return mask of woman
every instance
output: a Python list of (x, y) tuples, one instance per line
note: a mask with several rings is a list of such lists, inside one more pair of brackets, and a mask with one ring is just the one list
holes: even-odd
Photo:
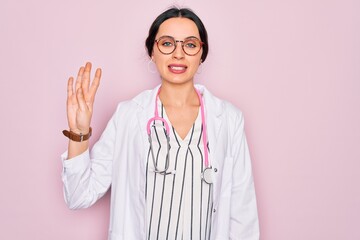
[(89, 207), (102, 197), (111, 186), (111, 209), (109, 239), (115, 240), (126, 239), (259, 239), (259, 234), (256, 201), (249, 154), (244, 131), (244, 123), (242, 113), (230, 104), (215, 97), (201, 85), (194, 85), (194, 76), (201, 64), (205, 61), (208, 50), (207, 32), (200, 19), (191, 10), (171, 8), (158, 16), (150, 28), (146, 44), (149, 56), (156, 66), (161, 78), (161, 85), (152, 90), (142, 92), (132, 100), (120, 103), (102, 135), (90, 152), (88, 140), (91, 134), (90, 125), (94, 99), (101, 77), (101, 70), (97, 68), (94, 79), (90, 85), (91, 63), (80, 68), (74, 90), (72, 77), (68, 82), (68, 91), (67, 112), (70, 131), (64, 130), (64, 134), (70, 138), (67, 152), (62, 155), (64, 168), (63, 175), (65, 199), (70, 209)]

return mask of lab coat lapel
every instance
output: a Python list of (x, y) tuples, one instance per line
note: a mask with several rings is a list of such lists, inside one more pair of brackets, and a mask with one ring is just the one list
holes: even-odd
[[(205, 113), (206, 117), (207, 129), (208, 139), (209, 145), (210, 155), (213, 156), (215, 155), (218, 138), (219, 134), (222, 124), (222, 117), (221, 119), (222, 111), (222, 102), (220, 101), (209, 92), (204, 86), (200, 85), (195, 86), (199, 89), (203, 96), (204, 100)], [(214, 157), (210, 157), (213, 162), (210, 163), (213, 165), (216, 163)]]
[[(221, 161), (223, 161), (221, 152), (219, 152), (218, 143), (223, 140), (220, 137), (220, 131), (224, 124), (223, 121), (223, 105), (221, 101), (210, 93), (207, 89), (200, 85), (197, 85), (197, 87), (203, 95), (204, 101), (205, 112), (207, 125), (207, 129), (209, 148), (209, 158), (211, 165), (214, 169), (222, 165)], [(215, 174), (213, 180), (213, 198), (215, 206), (218, 201), (218, 187), (221, 183), (219, 178), (217, 178), (217, 174)]]
[(159, 89), (160, 85), (157, 86), (157, 87), (152, 90), (151, 89), (147, 95), (142, 94), (139, 95), (133, 99), (142, 109), (137, 115), (139, 130), (139, 134), (141, 135), (142, 143), (141, 143), (143, 147), (144, 151), (142, 155), (143, 157), (144, 162), (143, 166), (147, 165), (146, 164), (146, 158), (149, 147), (147, 146), (149, 145), (147, 132), (146, 127), (148, 120), (154, 116), (155, 106), (155, 101), (158, 89)]

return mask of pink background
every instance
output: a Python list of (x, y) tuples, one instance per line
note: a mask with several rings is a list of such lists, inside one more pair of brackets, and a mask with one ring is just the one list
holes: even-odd
[[(201, 73), (196, 76), (197, 82), (204, 84), (215, 94), (230, 101), (243, 110), (246, 120), (246, 130), (253, 161), (253, 169), (257, 193), (262, 240), (349, 240), (360, 239), (359, 219), (360, 211), (360, 0), (302, 0), (198, 1), (176, 1), (180, 5), (189, 6), (202, 18), (209, 32), (210, 52)], [(109, 220), (109, 193), (90, 209), (75, 211), (68, 210), (63, 200), (62, 191), (60, 154), (66, 149), (67, 143), (60, 130), (67, 128), (65, 109), (67, 77), (77, 73), (78, 67), (88, 61), (103, 69), (103, 79), (97, 96), (92, 126), (94, 130), (93, 144), (102, 132), (117, 103), (159, 83), (158, 76), (148, 71), (144, 42), (149, 26), (156, 16), (174, 2), (170, 1), (129, 1), (125, 4), (120, 1), (50, 1), (46, 0), (24, 1), (2, 0), (0, 9), (1, 151), (0, 184), (0, 239), (62, 240), (67, 239), (90, 240), (106, 240)]]

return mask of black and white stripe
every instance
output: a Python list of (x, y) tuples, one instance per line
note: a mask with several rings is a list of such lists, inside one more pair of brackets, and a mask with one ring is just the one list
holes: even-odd
[[(153, 171), (154, 167), (152, 157), (149, 150), (147, 162), (146, 189), (147, 219), (147, 237), (149, 240), (158, 239), (210, 239), (211, 225), (212, 201), (212, 187), (201, 180), (201, 174), (204, 168), (203, 154), (204, 150), (202, 142), (202, 130), (201, 114), (199, 113), (197, 118), (187, 136), (183, 141), (171, 126), (170, 137), (170, 159), (168, 172), (175, 170), (175, 174), (162, 175)], [(165, 134), (162, 128), (154, 128), (152, 132), (152, 142), (156, 159), (154, 159), (159, 169), (164, 169), (167, 151)], [(170, 124), (163, 107), (159, 102), (160, 114)], [(162, 125), (161, 121), (156, 121), (156, 124)]]

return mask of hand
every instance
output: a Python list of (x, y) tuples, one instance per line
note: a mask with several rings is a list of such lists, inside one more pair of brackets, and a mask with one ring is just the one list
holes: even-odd
[(90, 86), (91, 63), (87, 62), (85, 66), (80, 67), (76, 81), (75, 86), (75, 90), (73, 85), (74, 79), (73, 77), (70, 77), (68, 81), (67, 94), (67, 112), (68, 124), (71, 131), (78, 134), (87, 134), (89, 130), (92, 115), (95, 96), (97, 90), (100, 82), (101, 74), (101, 69), (99, 68), (95, 71), (95, 76)]

